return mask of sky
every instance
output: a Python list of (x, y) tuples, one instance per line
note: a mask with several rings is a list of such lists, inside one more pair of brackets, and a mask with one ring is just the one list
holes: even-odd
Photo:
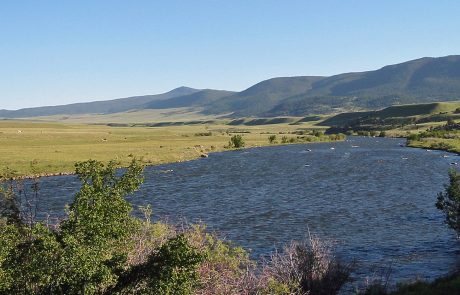
[(180, 86), (241, 91), (262, 80), (283, 76), (316, 75), (326, 76), (343, 73), (378, 69), (385, 65), (398, 63), (427, 56), (435, 57), (460, 54), (460, 3), (456, 0), (315, 0), (166, 0), (162, 1), (138, 0), (116, 0), (42, 1), (0, 0), (0, 110), (110, 99), (139, 95), (163, 93)]

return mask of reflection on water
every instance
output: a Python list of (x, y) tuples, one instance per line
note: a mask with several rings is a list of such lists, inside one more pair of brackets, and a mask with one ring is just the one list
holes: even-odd
[[(447, 170), (451, 162), (460, 162), (459, 156), (442, 157), (447, 153), (400, 147), (401, 139), (366, 138), (352, 137), (345, 142), (302, 145), (278, 146), (212, 154), (207, 158), (188, 162), (149, 167), (145, 171), (145, 183), (140, 191), (130, 198), (132, 202), (139, 205), (149, 203), (153, 206), (155, 216), (175, 221), (185, 217), (189, 222), (201, 221), (227, 238), (251, 250), (254, 258), (264, 255), (293, 239), (303, 239), (308, 229), (322, 237), (334, 240), (339, 254), (346, 259), (359, 261), (356, 277), (363, 279), (377, 265), (392, 265), (392, 280), (419, 278), (433, 279), (455, 268), (459, 248), (454, 233), (443, 224), (443, 216), (434, 206), (436, 195), (447, 181)], [(75, 177), (46, 177), (42, 181), (42, 193), (49, 197), (48, 210), (54, 212), (62, 212), (63, 205), (68, 202), (69, 191), (73, 192), (79, 187)]]

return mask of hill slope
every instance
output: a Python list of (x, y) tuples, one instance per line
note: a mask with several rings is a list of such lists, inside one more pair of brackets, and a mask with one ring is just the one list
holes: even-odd
[(413, 118), (414, 120), (424, 118), (430, 118), (435, 119), (439, 117), (443, 118), (443, 120), (447, 120), (446, 115), (451, 116), (453, 115), (458, 116), (458, 111), (460, 108), (460, 102), (441, 102), (420, 104), (402, 105), (388, 107), (377, 111), (354, 112), (338, 114), (327, 119), (322, 122), (318, 125), (327, 126), (342, 126), (352, 125), (359, 121), (364, 122), (376, 122), (388, 119), (408, 119)]
[(160, 95), (151, 95), (96, 102), (50, 107), (32, 108), (15, 111), (0, 110), (0, 117), (14, 118), (58, 115), (63, 114), (107, 114), (124, 112), (132, 110), (182, 108), (198, 107), (206, 115), (230, 114), (235, 117), (303, 116), (313, 114), (326, 114), (353, 111), (375, 110), (395, 105), (460, 100), (460, 55), (435, 58), (423, 58), (388, 66), (372, 71), (340, 74), (328, 77), (308, 76), (275, 78), (263, 81), (238, 93), (210, 89), (200, 90), (182, 87)]
[(143, 106), (143, 108), (148, 109), (167, 109), (171, 108), (192, 107), (203, 106), (212, 102), (218, 99), (229, 96), (236, 92), (221, 90), (205, 89), (198, 92), (193, 93), (188, 95), (178, 96), (172, 98), (161, 100), (156, 100), (148, 103)]
[(234, 113), (233, 116), (237, 117), (258, 115), (267, 111), (282, 101), (282, 100), (297, 94), (303, 93), (309, 90), (314, 82), (318, 81), (324, 77), (312, 77), (306, 76), (304, 77), (289, 77), (275, 78), (263, 81), (243, 91), (227, 97), (218, 100), (206, 106), (205, 113)]
[(267, 115), (306, 114), (332, 112), (343, 109), (347, 110), (360, 109), (376, 109), (393, 105), (415, 103), (446, 101), (460, 99), (460, 55), (437, 58), (423, 58), (394, 65), (386, 66), (378, 70), (365, 72), (342, 74), (322, 79), (314, 83), (311, 89), (301, 94), (286, 99), (269, 111)]
[(65, 114), (69, 115), (76, 114), (100, 114), (117, 113), (140, 108), (144, 108), (144, 105), (152, 101), (163, 100), (198, 92), (201, 90), (185, 87), (180, 87), (162, 94), (139, 96), (103, 101), (99, 101), (83, 103), (79, 103), (57, 106), (49, 106), (21, 109), (16, 111), (0, 110), (0, 117), (7, 118), (18, 118), (44, 116), (48, 116)]

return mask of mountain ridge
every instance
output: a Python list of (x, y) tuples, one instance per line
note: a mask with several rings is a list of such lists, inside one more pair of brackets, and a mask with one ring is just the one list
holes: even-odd
[(46, 106), (29, 108), (25, 108), (17, 110), (0, 110), (0, 117), (11, 118), (31, 117), (40, 116), (61, 115), (86, 114), (114, 113), (132, 110), (145, 105), (146, 103), (157, 100), (169, 99), (174, 97), (186, 95), (198, 92), (201, 90), (182, 86), (161, 94), (135, 96), (110, 100), (74, 103), (70, 104), (53, 106)]
[(326, 114), (360, 110), (375, 110), (395, 105), (460, 100), (460, 55), (451, 55), (443, 57), (425, 57), (387, 66), (371, 71), (344, 73), (326, 77), (318, 76), (277, 77), (262, 81), (240, 92), (234, 92), (225, 90), (199, 89), (181, 87), (162, 94), (131, 97), (107, 101), (70, 104), (70, 105), (22, 109), (16, 111), (0, 110), (0, 118), (16, 118), (63, 114), (104, 113), (113, 113), (138, 109), (197, 108), (204, 114), (226, 114), (230, 117), (253, 117), (298, 116), (314, 114)]

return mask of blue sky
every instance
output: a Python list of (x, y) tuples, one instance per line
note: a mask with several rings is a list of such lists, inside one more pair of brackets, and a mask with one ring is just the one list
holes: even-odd
[(8, 109), (118, 98), (136, 95), (161, 93), (183, 85), (196, 88), (242, 90), (262, 80), (279, 76), (314, 75), (331, 75), (345, 72), (377, 69), (385, 65), (422, 57), (460, 54), (460, 40), (458, 33), (460, 26), (460, 4), (455, 0), (429, 0), (425, 1), (395, 0), (376, 1), (366, 0), (297, 0), (252, 0), (128, 1), (106, 0), (76, 1), (0, 1), (0, 109)]

